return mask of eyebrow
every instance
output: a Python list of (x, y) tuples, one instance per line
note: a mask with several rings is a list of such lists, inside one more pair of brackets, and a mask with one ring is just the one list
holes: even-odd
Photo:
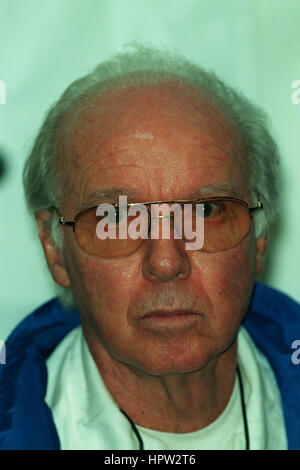
[[(89, 204), (95, 205), (99, 204), (101, 200), (108, 199), (117, 199), (119, 196), (124, 195), (132, 199), (137, 198), (138, 193), (134, 190), (126, 188), (118, 187), (116, 188), (109, 188), (99, 189), (95, 191), (86, 197), (83, 204), (81, 204), (80, 210), (85, 209)], [(198, 189), (192, 192), (190, 199), (199, 199), (210, 196), (227, 195), (234, 197), (240, 197), (240, 194), (237, 190), (235, 186), (229, 183), (222, 182), (220, 183), (210, 184), (202, 186)]]
[(137, 197), (137, 192), (134, 190), (130, 190), (127, 188), (117, 187), (115, 188), (107, 188), (99, 189), (90, 194), (85, 198), (84, 197), (84, 202), (80, 206), (80, 210), (84, 208), (88, 207), (89, 204), (95, 205), (99, 204), (102, 200), (107, 199), (117, 199), (120, 195), (124, 195), (128, 197), (128, 198), (132, 198)]
[(219, 182), (221, 183), (209, 184), (205, 185), (193, 192), (191, 196), (193, 200), (194, 199), (201, 198), (211, 196), (215, 196), (224, 195), (233, 197), (237, 197), (237, 198), (241, 196), (240, 191), (237, 190), (236, 186), (232, 185), (234, 184), (223, 182)]

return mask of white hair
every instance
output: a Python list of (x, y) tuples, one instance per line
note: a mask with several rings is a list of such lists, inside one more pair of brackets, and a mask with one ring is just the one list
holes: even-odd
[[(206, 96), (215, 107), (224, 113), (228, 120), (234, 123), (242, 140), (245, 151), (245, 161), (248, 171), (248, 183), (254, 205), (258, 199), (262, 202), (264, 209), (255, 215), (255, 233), (257, 238), (267, 231), (277, 212), (279, 167), (279, 154), (277, 146), (268, 128), (268, 120), (262, 109), (253, 104), (241, 93), (221, 81), (214, 72), (208, 71), (180, 56), (164, 50), (141, 46), (134, 46), (133, 50), (118, 54), (110, 60), (100, 64), (90, 73), (72, 83), (48, 112), (34, 143), (24, 167), (23, 179), (27, 204), (32, 214), (44, 210), (51, 210), (59, 206), (61, 194), (61, 167), (58, 160), (62, 157), (62, 146), (58, 136), (58, 131), (62, 118), (68, 112), (73, 112), (92, 105), (94, 99), (110, 90), (116, 90), (130, 86), (157, 85), (176, 81), (187, 93), (193, 88)], [(53, 212), (49, 226), (50, 233), (55, 244), (62, 250), (61, 228), (58, 223), (57, 213)], [(65, 307), (73, 305), (72, 295), (68, 289), (64, 289), (60, 298)]]

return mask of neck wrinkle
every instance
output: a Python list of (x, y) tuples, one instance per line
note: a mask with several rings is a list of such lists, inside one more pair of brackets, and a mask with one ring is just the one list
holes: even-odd
[(99, 341), (95, 341), (88, 334), (84, 333), (88, 347), (104, 383), (115, 402), (132, 420), (138, 426), (164, 432), (185, 433), (199, 430), (207, 426), (218, 418), (227, 406), (234, 388), (236, 372), (237, 344), (236, 340), (223, 352), (198, 371), (182, 374), (167, 374), (163, 376), (154, 376), (122, 363), (111, 357)]

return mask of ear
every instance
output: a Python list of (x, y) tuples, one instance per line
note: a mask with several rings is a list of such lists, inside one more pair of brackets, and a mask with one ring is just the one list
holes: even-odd
[(41, 211), (35, 215), (38, 227), (38, 232), (39, 236), (44, 252), (49, 269), (55, 282), (56, 282), (63, 287), (69, 287), (70, 283), (69, 278), (64, 265), (62, 252), (56, 247), (51, 239), (49, 231), (49, 220), (53, 214), (48, 211)]
[(261, 237), (256, 240), (256, 274), (258, 274), (262, 271), (264, 263), (264, 261), (267, 245), (267, 237), (266, 235), (262, 235)]

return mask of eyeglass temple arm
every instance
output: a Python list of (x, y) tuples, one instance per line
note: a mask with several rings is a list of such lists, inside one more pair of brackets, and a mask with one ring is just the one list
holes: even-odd
[(257, 206), (255, 207), (249, 207), (250, 214), (251, 213), (255, 211), (263, 208), (263, 206), (262, 202), (258, 201), (257, 202)]
[(59, 211), (55, 206), (51, 206), (49, 209), (49, 210), (54, 211), (56, 211), (59, 216), (59, 223), (62, 225), (69, 225), (73, 227), (74, 230), (75, 222), (76, 221), (66, 221), (63, 216), (61, 216)]
[(63, 217), (61, 217), (63, 216), (59, 217), (59, 223), (62, 225), (68, 225), (73, 227), (74, 229), (74, 226), (75, 222), (73, 221), (65, 221)]

